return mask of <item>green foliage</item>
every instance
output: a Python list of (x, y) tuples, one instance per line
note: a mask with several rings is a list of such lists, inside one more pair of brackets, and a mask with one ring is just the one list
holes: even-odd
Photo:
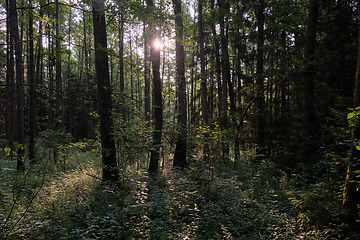
[(354, 109), (350, 108), (348, 109), (352, 111), (349, 114), (348, 112), (347, 118), (349, 127), (353, 127), (358, 125), (359, 121), (360, 110), (360, 106), (359, 106)]

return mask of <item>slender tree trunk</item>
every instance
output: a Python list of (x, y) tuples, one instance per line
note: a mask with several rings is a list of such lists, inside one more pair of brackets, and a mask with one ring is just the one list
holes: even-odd
[[(55, 108), (54, 87), (54, 77), (53, 72), (54, 66), (56, 63), (56, 58), (54, 58), (53, 41), (51, 37), (52, 35), (51, 31), (51, 27), (52, 26), (48, 25), (46, 31), (47, 29), (48, 39), (48, 66), (49, 96), (48, 95), (49, 99), (48, 120), (48, 128), (54, 130), (55, 130), (55, 120), (56, 114), (55, 115), (56, 108)], [(48, 11), (47, 17), (50, 19), (50, 11)], [(48, 0), (48, 4), (50, 4), (50, 0)]]
[(126, 120), (128, 119), (127, 115), (125, 93), (125, 89), (124, 70), (124, 39), (123, 41), (124, 33), (124, 18), (123, 14), (120, 14), (119, 19), (119, 61), (120, 75), (120, 79), (119, 83), (120, 87), (120, 112), (122, 116), (123, 119)]
[(319, 133), (316, 122), (314, 103), (314, 88), (315, 66), (315, 57), (316, 33), (318, 18), (319, 4), (319, 0), (309, 0), (309, 8), (307, 28), (305, 43), (304, 56), (304, 64), (305, 66), (303, 95), (304, 97), (304, 131), (308, 139), (302, 149), (302, 161), (309, 162), (315, 155), (317, 151), (316, 143), (314, 144), (313, 140)]
[(315, 122), (314, 99), (314, 75), (315, 77), (314, 70), (315, 70), (314, 66), (315, 56), (314, 58), (315, 51), (316, 37), (316, 33), (318, 18), (319, 4), (319, 0), (309, 0), (309, 10), (307, 27), (306, 38), (304, 53), (305, 74), (304, 85), (304, 98), (305, 118), (304, 118), (306, 130), (307, 130), (308, 134), (312, 134), (315, 129)]
[(144, 89), (144, 106), (145, 116), (145, 120), (149, 125), (150, 123), (150, 70), (149, 65), (150, 67), (148, 52), (148, 32), (146, 28), (146, 24), (144, 21), (144, 80), (145, 84)]
[[(71, 76), (72, 78), (71, 69), (71, 64), (70, 66), (71, 58), (71, 29), (72, 17), (72, 13), (71, 8), (69, 13), (68, 28), (69, 26), (68, 35), (68, 44), (69, 51), (67, 67), (67, 80), (68, 90), (66, 90), (70, 93), (72, 93), (72, 88), (71, 83), (72, 85)], [(67, 120), (68, 122), (67, 123), (68, 133), (69, 131), (72, 135), (74, 133), (73, 128), (73, 101), (75, 100), (72, 95), (69, 95), (68, 98), (68, 106), (67, 115), (68, 115)]]
[[(8, 142), (10, 148), (13, 148), (16, 134), (15, 132), (16, 120), (16, 95), (14, 81), (15, 81), (14, 64), (14, 45), (12, 41), (11, 35), (10, 22), (10, 18), (7, 18), (6, 22), (7, 32), (7, 59), (6, 86), (6, 134)], [(10, 12), (9, 4), (9, 0), (7, 0), (6, 4), (7, 16)]]
[(56, 95), (55, 106), (55, 110), (57, 121), (62, 121), (58, 124), (55, 125), (59, 126), (63, 126), (62, 109), (62, 73), (61, 75), (62, 68), (61, 57), (62, 53), (61, 53), (60, 32), (60, 19), (59, 4), (59, 0), (55, 0), (56, 6), (56, 81), (55, 79), (56, 85), (56, 90), (55, 97)]
[(173, 0), (175, 18), (176, 40), (176, 72), (177, 92), (178, 114), (178, 134), (176, 142), (176, 147), (174, 155), (174, 161), (173, 163), (174, 167), (186, 168), (187, 164), (186, 156), (187, 152), (187, 113), (186, 92), (185, 69), (185, 53), (183, 43), (183, 24), (181, 4), (181, 0)]
[(264, 52), (263, 47), (264, 49), (264, 7), (265, 3), (264, 0), (260, 0), (258, 3), (257, 10), (258, 35), (257, 38), (257, 52), (256, 75), (256, 96), (257, 98), (255, 103), (256, 133), (256, 142), (260, 148), (260, 152), (262, 152), (261, 149), (264, 142), (265, 132), (264, 134), (265, 118), (265, 112), (264, 103), (265, 99), (264, 92), (264, 78), (263, 74), (264, 70), (264, 62), (263, 58)]
[[(207, 83), (205, 67), (205, 63), (204, 42), (203, 17), (203, 0), (199, 0), (198, 3), (198, 25), (199, 37), (200, 59), (200, 67), (201, 89), (201, 103), (202, 111), (203, 129), (207, 129), (209, 125), (209, 117), (208, 98)], [(207, 162), (209, 161), (209, 134), (205, 131), (204, 135), (203, 158), (204, 161)]]
[(130, 99), (131, 99), (130, 104), (129, 108), (128, 106), (129, 116), (130, 121), (133, 117), (134, 113), (134, 91), (133, 74), (133, 55), (131, 35), (132, 35), (130, 30), (129, 50), (130, 52), (130, 72), (130, 91), (131, 95)]
[[(360, 203), (360, 194), (357, 189), (358, 187), (355, 171), (359, 169), (356, 168), (357, 163), (360, 158), (360, 151), (356, 149), (354, 143), (360, 139), (360, 126), (354, 126), (351, 130), (351, 154), (348, 160), (346, 179), (343, 192), (343, 201), (342, 205), (344, 210), (346, 211), (349, 217), (349, 224), (355, 225), (357, 216), (358, 218), (358, 207)], [(357, 64), (355, 79), (355, 83), (353, 101), (353, 108), (360, 107), (360, 20), (359, 22), (358, 39)], [(357, 12), (360, 16), (360, 7)]]
[(24, 81), (22, 53), (22, 42), (20, 38), (18, 23), (18, 19), (17, 0), (11, 0), (9, 5), (10, 9), (10, 14), (9, 19), (11, 34), (12, 43), (15, 44), (16, 70), (17, 99), (17, 141), (18, 145), (17, 170), (22, 173), (23, 173), (25, 169), (25, 147), (24, 124), (24, 94), (23, 85)]
[[(29, 109), (30, 107), (29, 126), (29, 160), (32, 161), (35, 157), (35, 138), (36, 134), (37, 116), (36, 112), (37, 110), (37, 104), (36, 83), (34, 73), (35, 69), (34, 60), (34, 53), (33, 30), (33, 13), (31, 8), (29, 11), (29, 73), (28, 78), (29, 76), (30, 92), (30, 104)], [(30, 0), (29, 2), (30, 8), (32, 5), (32, 0)]]
[[(149, 172), (154, 174), (158, 171), (161, 147), (162, 129), (163, 122), (162, 103), (162, 86), (160, 74), (160, 48), (156, 47), (155, 40), (159, 41), (161, 39), (157, 39), (156, 29), (152, 24), (150, 27), (149, 41), (150, 43), (150, 58), (152, 63), (153, 85), (153, 107), (154, 121), (153, 142), (151, 152), (150, 162), (149, 167)], [(154, 6), (153, 0), (146, 0), (147, 6), (152, 9)]]
[[(228, 121), (228, 99), (227, 101), (228, 93), (228, 89), (227, 85), (230, 80), (230, 66), (228, 50), (228, 37), (226, 23), (227, 23), (227, 19), (225, 15), (229, 10), (229, 3), (225, 0), (217, 0), (220, 8), (220, 27), (221, 49), (221, 54), (222, 76), (222, 94), (221, 99), (218, 100), (222, 102), (222, 112), (220, 112), (220, 127), (222, 131), (226, 131), (229, 125)], [(229, 145), (227, 139), (222, 139), (222, 152), (224, 160), (227, 161), (229, 158)], [(227, 137), (229, 136), (224, 136)]]
[(111, 116), (112, 110), (112, 105), (111, 90), (109, 76), (109, 71), (107, 49), (107, 41), (105, 15), (105, 7), (104, 0), (95, 0), (92, 2), (93, 12), (94, 40), (95, 50), (95, 62), (97, 82), (97, 88), (99, 103), (100, 126), (100, 130), (102, 149), (103, 176), (103, 180), (116, 181), (119, 177), (117, 165), (115, 143), (113, 133), (113, 124)]

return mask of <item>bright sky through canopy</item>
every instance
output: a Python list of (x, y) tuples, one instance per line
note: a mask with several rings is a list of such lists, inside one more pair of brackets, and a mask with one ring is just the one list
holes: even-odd
[(155, 39), (154, 42), (154, 48), (158, 49), (162, 48), (162, 44), (163, 45), (161, 41), (159, 39)]

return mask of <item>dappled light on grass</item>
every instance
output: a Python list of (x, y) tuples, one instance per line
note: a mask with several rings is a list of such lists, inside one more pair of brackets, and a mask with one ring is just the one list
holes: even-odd
[[(186, 172), (168, 171), (156, 177), (150, 177), (144, 169), (136, 171), (129, 167), (121, 180), (121, 184), (101, 184), (100, 174), (99, 156), (89, 152), (75, 151), (69, 153), (67, 161), (75, 166), (67, 171), (58, 170), (47, 176), (45, 183), (32, 205), (27, 215), (16, 228), (11, 236), (29, 239), (298, 239), (309, 237), (324, 239), (332, 230), (321, 231), (304, 222), (304, 215), (298, 215), (294, 206), (303, 206), (308, 199), (316, 199), (314, 195), (299, 196), (287, 190), (293, 186), (288, 178), (265, 160), (260, 164), (253, 164), (248, 156), (235, 167), (222, 164), (210, 171), (208, 165), (200, 162), (192, 164)], [(22, 199), (17, 205), (17, 209), (11, 219), (13, 223), (26, 208), (26, 196), (31, 196), (39, 184), (35, 184), (28, 187), (27, 195), (23, 192)], [(29, 183), (39, 181), (34, 174), (29, 177)], [(0, 202), (5, 198), (0, 194)], [(4, 213), (0, 212), (3, 218)]]

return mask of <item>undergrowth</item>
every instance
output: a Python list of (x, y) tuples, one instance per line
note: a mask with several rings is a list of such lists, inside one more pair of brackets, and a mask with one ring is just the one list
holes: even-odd
[[(161, 175), (150, 177), (145, 170), (134, 170), (130, 168), (123, 171), (121, 181), (113, 184), (101, 183), (101, 166), (99, 153), (95, 150), (72, 149), (62, 156), (66, 161), (58, 162), (39, 162), (23, 175), (18, 175), (14, 169), (14, 162), (9, 159), (1, 159), (0, 189), (1, 217), (0, 238), (17, 239), (333, 239), (346, 238), (345, 228), (337, 217), (338, 209), (337, 198), (333, 196), (333, 191), (320, 184), (306, 189), (295, 185), (300, 180), (281, 171), (273, 163), (264, 161), (259, 164), (253, 164), (250, 158), (244, 158), (234, 166), (230, 164), (217, 163), (213, 166), (199, 162), (193, 162), (187, 171), (172, 171), (165, 169)], [(356, 238), (355, 232), (349, 239)]]

